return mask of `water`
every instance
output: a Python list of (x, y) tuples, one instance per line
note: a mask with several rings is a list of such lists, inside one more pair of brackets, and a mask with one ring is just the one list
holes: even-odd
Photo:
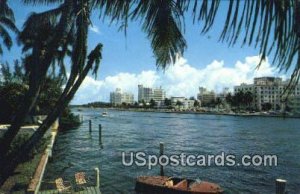
[[(299, 119), (292, 119), (257, 117), (238, 117), (211, 115), (189, 114), (161, 113), (116, 111), (109, 111), (109, 117), (101, 117), (102, 109), (87, 109), (81, 112), (75, 112), (83, 115), (85, 119), (92, 119), (93, 127), (93, 132), (89, 135), (88, 122), (84, 122), (78, 129), (61, 132), (57, 138), (53, 154), (53, 161), (48, 164), (44, 180), (53, 180), (58, 177), (62, 177), (67, 180), (74, 179), (74, 172), (85, 171), (91, 174), (93, 168), (99, 166), (101, 173), (101, 193), (134, 193), (135, 177), (142, 175), (159, 175), (159, 166), (150, 170), (146, 167), (123, 167), (121, 152), (143, 151), (149, 154), (159, 154), (159, 142), (165, 142), (165, 154), (179, 154), (183, 152), (187, 154), (218, 154), (223, 151), (227, 154), (234, 154), (238, 156), (245, 154), (276, 154), (278, 158), (278, 167), (244, 167), (240, 166), (230, 167), (219, 167), (215, 166), (205, 167), (175, 167), (169, 166), (165, 167), (165, 174), (171, 176), (188, 177), (194, 179), (198, 178), (218, 183), (229, 193), (274, 193), (275, 187), (274, 182), (277, 177), (287, 179), (289, 194), (300, 193), (300, 140)], [(98, 126), (101, 122), (102, 126), (103, 145), (99, 145), (98, 136)]]

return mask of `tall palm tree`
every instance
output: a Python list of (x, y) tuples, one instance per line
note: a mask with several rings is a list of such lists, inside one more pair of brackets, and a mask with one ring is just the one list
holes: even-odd
[[(11, 37), (8, 31), (6, 30), (10, 30), (14, 32), (18, 33), (18, 30), (14, 23), (15, 23), (14, 15), (12, 9), (8, 6), (7, 1), (8, 0), (0, 0), (0, 37), (3, 41), (4, 45), (9, 49), (11, 48), (13, 42)], [(1, 43), (0, 45), (0, 55), (4, 54), (3, 53), (3, 49)]]
[[(34, 42), (30, 45), (31, 49), (28, 68), (31, 78), (29, 91), (20, 112), (16, 117), (15, 121), (5, 135), (6, 139), (0, 143), (0, 157), (4, 154), (18, 131), (26, 115), (34, 105), (45, 76), (56, 55), (56, 51), (62, 47), (71, 33), (74, 32), (74, 42), (72, 46), (72, 67), (70, 76), (63, 93), (58, 102), (57, 106), (28, 142), (24, 145), (22, 151), (29, 150), (60, 113), (59, 105), (66, 106), (76, 91), (89, 70), (93, 68), (95, 73), (98, 66), (96, 62), (101, 56), (101, 45), (97, 46), (93, 52), (87, 57), (86, 41), (87, 37), (87, 28), (90, 23), (89, 16), (92, 11), (98, 11), (102, 17), (110, 17), (112, 21), (121, 22), (123, 28), (126, 32), (128, 20), (139, 20), (142, 24), (142, 28), (150, 40), (152, 49), (156, 60), (156, 66), (164, 68), (174, 62), (178, 53), (183, 54), (187, 46), (184, 37), (184, 14), (192, 13), (195, 21), (202, 23), (202, 33), (207, 33), (212, 27), (217, 17), (221, 3), (228, 4), (227, 13), (223, 30), (220, 36), (220, 41), (225, 41), (234, 46), (241, 38), (242, 44), (252, 45), (260, 47), (261, 60), (265, 59), (270, 52), (274, 53), (274, 64), (283, 70), (294, 69), (290, 86), (293, 87), (300, 77), (300, 49), (299, 45), (300, 29), (300, 0), (279, 0), (275, 1), (261, 0), (229, 1), (211, 0), (194, 1), (186, 0), (112, 0), (22, 0), (26, 3), (40, 4), (57, 3), (59, 7), (37, 15), (32, 21), (43, 21), (51, 16), (56, 18), (57, 23), (52, 25), (53, 20), (49, 21), (53, 28), (49, 37), (43, 38), (41, 32), (34, 38)], [(11, 160), (13, 164), (25, 153), (19, 151)], [(11, 171), (15, 165), (10, 165), (7, 172)]]

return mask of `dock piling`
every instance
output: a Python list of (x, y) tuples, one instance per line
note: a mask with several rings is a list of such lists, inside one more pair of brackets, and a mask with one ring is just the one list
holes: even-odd
[(102, 144), (102, 126), (103, 125), (99, 124), (99, 143)]
[(92, 132), (92, 122), (93, 121), (89, 120), (89, 132)]
[(95, 170), (96, 180), (96, 187), (99, 188), (100, 186), (100, 173), (99, 168), (96, 167), (94, 170)]
[(276, 194), (285, 194), (286, 185), (287, 181), (283, 179), (276, 179)]
[[(160, 142), (160, 155), (161, 157), (164, 153), (164, 143), (162, 142)], [(164, 176), (164, 168), (161, 164), (160, 167), (160, 176)]]

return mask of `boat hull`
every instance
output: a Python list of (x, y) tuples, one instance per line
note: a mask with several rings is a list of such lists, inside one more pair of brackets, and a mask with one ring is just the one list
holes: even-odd
[[(196, 183), (195, 181), (187, 179), (183, 179), (175, 178), (170, 179), (169, 177), (163, 176), (146, 176), (142, 177), (137, 178), (135, 190), (139, 193), (148, 194), (222, 194), (223, 192), (219, 185), (212, 183), (208, 182), (204, 182)], [(168, 180), (174, 180), (176, 183), (176, 185), (169, 186), (165, 185)]]

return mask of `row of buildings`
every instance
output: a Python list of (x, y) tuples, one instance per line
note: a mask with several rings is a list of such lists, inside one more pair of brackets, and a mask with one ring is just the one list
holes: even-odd
[[(284, 81), (280, 78), (276, 77), (260, 77), (258, 78), (254, 78), (254, 82), (251, 84), (246, 84), (244, 83), (238, 86), (235, 86), (233, 90), (233, 95), (241, 91), (245, 93), (247, 92), (251, 92), (253, 99), (251, 106), (254, 109), (262, 111), (264, 104), (268, 103), (272, 106), (272, 110), (284, 110), (287, 106), (296, 111), (300, 113), (300, 85), (299, 83), (290, 95), (287, 101), (283, 101), (283, 97), (282, 94), (288, 86), (289, 81)], [(199, 87), (199, 92), (196, 99), (188, 99), (185, 97), (171, 97), (168, 106), (172, 106), (174, 107), (179, 106), (184, 109), (189, 109), (194, 108), (194, 105), (197, 104), (197, 106), (206, 106), (211, 103), (219, 99), (221, 102), (225, 102), (226, 97), (230, 92), (230, 88), (225, 88), (222, 92), (217, 94), (213, 91), (207, 89), (203, 87)], [(161, 88), (155, 88), (145, 87), (142, 85), (138, 85), (138, 103), (142, 105), (143, 104), (149, 104), (153, 99), (155, 102), (157, 107), (165, 107), (166, 92)], [(134, 104), (134, 96), (132, 93), (122, 92), (121, 89), (116, 89), (116, 92), (111, 92), (110, 96), (110, 100), (111, 104), (115, 106), (123, 103), (130, 104)]]

